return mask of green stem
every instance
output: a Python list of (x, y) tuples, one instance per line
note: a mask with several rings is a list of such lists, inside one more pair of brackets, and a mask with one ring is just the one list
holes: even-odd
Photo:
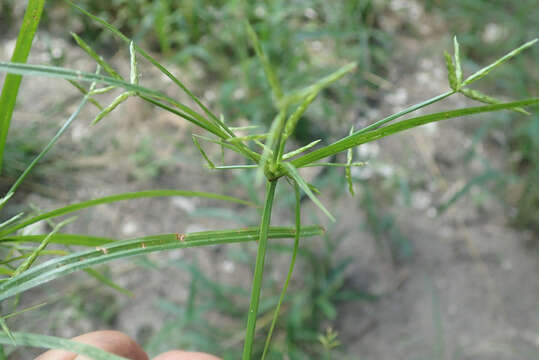
[(281, 305), (284, 300), (295, 265), (295, 261), (297, 256), (299, 244), (300, 236), (299, 231), (301, 227), (301, 215), (300, 211), (301, 209), (299, 185), (296, 183), (294, 183), (295, 197), (296, 201), (295, 212), (295, 220), (296, 234), (294, 238), (294, 242), (291, 260), (288, 272), (278, 303), (276, 307), (270, 328), (266, 340), (261, 360), (264, 360), (267, 354), (271, 340), (272, 336), (278, 317), (280, 310)]
[(267, 245), (268, 233), (271, 217), (272, 208), (277, 181), (268, 181), (266, 185), (266, 195), (265, 204), (261, 220), (260, 228), (258, 249), (252, 285), (252, 290), (247, 322), (246, 335), (242, 360), (250, 360), (254, 341), (259, 302), (262, 283), (265, 256)]

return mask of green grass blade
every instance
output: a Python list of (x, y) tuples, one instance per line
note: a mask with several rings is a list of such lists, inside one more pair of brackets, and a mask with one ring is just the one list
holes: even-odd
[(208, 167), (211, 169), (215, 169), (215, 164), (211, 161), (206, 153), (203, 149), (198, 141), (197, 137), (193, 135), (192, 138), (194, 144), (197, 148), (207, 163)]
[[(474, 100), (484, 103), (489, 104), (498, 104), (503, 102), (499, 100), (478, 91), (473, 89), (466, 88), (462, 88), (458, 91), (467, 97)], [(521, 108), (513, 108), (515, 109), (510, 109), (524, 115), (530, 115), (530, 113), (525, 110)]]
[(289, 268), (282, 291), (277, 304), (266, 340), (261, 360), (264, 360), (269, 349), (269, 346), (271, 342), (272, 335), (276, 325), (280, 310), (280, 308), (284, 300), (295, 265), (295, 261), (297, 256), (299, 246), (301, 223), (301, 198), (298, 184), (294, 183), (295, 198), (296, 202), (295, 207), (295, 224), (296, 234), (295, 234), (291, 260)]
[[(95, 237), (87, 235), (71, 234), (54, 234), (50, 237), (49, 242), (57, 244), (77, 246), (87, 246), (91, 247), (100, 246), (112, 242), (117, 241), (116, 239), (99, 237)], [(40, 243), (47, 235), (43, 234), (41, 235), (23, 235), (7, 236), (0, 239), (0, 243), (10, 242), (23, 243)]]
[[(14, 344), (17, 346), (27, 346), (50, 349), (62, 349), (82, 355), (94, 360), (129, 360), (125, 358), (106, 352), (105, 351), (89, 345), (61, 338), (38, 334), (15, 332), (13, 334)], [(12, 340), (6, 335), (0, 333), (0, 343), (2, 344), (13, 345)]]
[(456, 93), (457, 92), (453, 90), (444, 93), (422, 102), (409, 107), (405, 109), (387, 117), (380, 120), (366, 127), (359, 130), (354, 134), (359, 134), (367, 132), (375, 129), (389, 122), (419, 109), (427, 106), (439, 101)]
[(90, 268), (86, 268), (88, 269), (84, 269), (84, 270), (87, 274), (91, 276), (101, 283), (121, 293), (130, 297), (134, 297), (133, 293), (127, 289), (115, 283), (110, 279), (106, 277), (106, 276), (95, 270)]
[(323, 141), (320, 139), (318, 139), (302, 147), (295, 150), (291, 151), (287, 153), (282, 156), (282, 160), (286, 160), (296, 156), (310, 149), (316, 145), (321, 141)]
[(251, 295), (247, 321), (245, 339), (242, 360), (251, 360), (252, 351), (255, 335), (257, 317), (264, 270), (265, 257), (267, 246), (272, 209), (277, 181), (267, 181), (266, 186), (266, 196), (264, 208), (261, 219), (259, 230), (258, 247), (255, 268), (253, 277)]
[(13, 345), (16, 345), (15, 339), (5, 320), (3, 317), (0, 317), (0, 326), (4, 332), (8, 337), (11, 341), (12, 346)]
[[(12, 62), (18, 62), (22, 63), (26, 62), (29, 54), (36, 30), (40, 20), (45, 0), (30, 0), (26, 9), (23, 20), (11, 59)], [(0, 175), (2, 170), (3, 156), (11, 119), (15, 105), (20, 83), (22, 79), (21, 75), (12, 74), (8, 74), (5, 79), (0, 98)]]
[(116, 79), (123, 80), (122, 76), (119, 74), (100, 56), (81, 38), (75, 33), (72, 32), (70, 33), (75, 40), (78, 45), (99, 65), (111, 76)]
[(263, 50), (257, 35), (256, 33), (249, 23), (247, 23), (246, 28), (247, 34), (250, 39), (252, 43), (256, 53), (261, 62), (269, 84), (272, 90), (272, 92), (277, 104), (278, 104), (283, 96), (282, 88), (272, 67), (266, 55)]
[[(244, 228), (231, 230), (208, 231), (186, 234), (172, 234), (156, 235), (110, 243), (87, 250), (50, 260), (33, 267), (17, 276), (5, 281), (0, 284), (0, 301), (16, 295), (52, 280), (95, 265), (112, 261), (112, 260), (160, 251), (202, 246), (253, 241), (259, 240), (260, 228)], [(293, 238), (295, 234), (295, 228), (272, 227), (266, 232), (267, 238)], [(318, 226), (309, 226), (301, 229), (301, 236), (306, 237), (319, 235), (323, 233), (323, 229)]]
[(14, 216), (13, 216), (2, 223), (0, 225), (0, 230), (1, 230), (8, 227), (7, 226), (15, 222), (21, 218), (24, 214), (23, 212), (22, 212), (18, 214)]
[(19, 186), (26, 177), (35, 166), (50, 150), (60, 137), (67, 129), (79, 114), (89, 98), (87, 94), (82, 100), (79, 105), (75, 111), (58, 131), (45, 147), (34, 159), (24, 171), (17, 179), (13, 184), (9, 190), (7, 194), (14, 193)]
[(356, 69), (358, 63), (352, 62), (354, 63), (349, 63), (343, 66), (334, 72), (322, 78), (315, 83), (306, 87), (302, 89), (296, 90), (287, 95), (283, 100), (283, 104), (292, 104), (303, 101), (305, 98), (311, 94), (320, 92), (321, 90), (330, 85), (341, 78), (348, 73)]
[(282, 164), (288, 172), (288, 174), (300, 187), (315, 204), (334, 222), (336, 221), (332, 214), (328, 211), (320, 201), (314, 194), (309, 186), (301, 176), (294, 165), (290, 163), (282, 163)]
[(298, 168), (335, 154), (361, 144), (373, 141), (392, 134), (412, 128), (429, 123), (463, 116), (495, 111), (511, 109), (527, 106), (537, 106), (539, 103), (539, 98), (531, 98), (524, 100), (484, 106), (466, 108), (455, 110), (436, 113), (404, 120), (397, 123), (383, 127), (379, 129), (364, 133), (360, 131), (327, 146), (314, 151), (291, 161), (291, 164)]
[[(177, 101), (161, 92), (147, 88), (105, 75), (95, 74), (69, 69), (51, 66), (22, 64), (7, 62), (0, 62), (0, 71), (2, 71), (14, 74), (36, 76), (43, 76), (76, 81), (103, 83), (115, 86), (120, 87), (126, 90), (157, 99), (163, 100), (168, 102), (197, 120), (201, 123), (205, 124), (205, 129), (212, 129), (210, 131), (220, 137), (225, 138), (229, 137), (222, 130), (189, 107)], [(191, 121), (191, 118), (185, 117), (186, 120)], [(199, 125), (197, 122), (195, 125)]]
[(538, 37), (528, 42), (515, 49), (491, 64), (481, 69), (467, 78), (462, 84), (462, 86), (468, 85), (484, 77), (491, 71), (504, 63), (528, 48), (534, 45), (539, 39)]
[(211, 199), (227, 201), (252, 206), (256, 206), (256, 204), (240, 199), (234, 197), (212, 193), (181, 190), (145, 190), (147, 191), (142, 191), (119, 194), (95, 199), (81, 202), (66, 206), (31, 218), (0, 232), (0, 237), (4, 236), (17, 230), (39, 221), (71, 213), (86, 208), (102, 204), (134, 199), (140, 198), (163, 197), (179, 196), (194, 197), (202, 197)]
[[(88, 95), (88, 91), (82, 86), (76, 82), (72, 80), (68, 80), (69, 83), (71, 84), (84, 95)], [(95, 98), (90, 97), (88, 101), (98, 108), (99, 110), (103, 110), (103, 108), (99, 102), (94, 99)], [(95, 94), (95, 92), (94, 91), (91, 95)]]

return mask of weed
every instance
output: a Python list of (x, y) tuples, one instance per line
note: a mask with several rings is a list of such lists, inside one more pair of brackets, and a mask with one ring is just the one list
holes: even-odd
[[(173, 234), (151, 235), (133, 239), (121, 240), (58, 232), (65, 221), (58, 224), (51, 233), (33, 236), (17, 234), (17, 231), (37, 222), (69, 214), (91, 206), (144, 197), (179, 196), (195, 196), (257, 207), (249, 201), (219, 194), (179, 190), (151, 190), (122, 194), (76, 203), (32, 217), (15, 216), (0, 225), (0, 244), (14, 253), (20, 243), (37, 242), (38, 246), (23, 254), (22, 262), (9, 257), (0, 268), (4, 276), (0, 281), (0, 301), (16, 298), (29, 289), (74, 272), (117, 259), (159, 251), (240, 242), (257, 242), (257, 252), (241, 359), (248, 360), (259, 354), (256, 344), (259, 315), (263, 308), (261, 301), (265, 258), (273, 238), (294, 238), (292, 261), (284, 284), (290, 282), (300, 239), (324, 234), (320, 225), (302, 226), (301, 221), (301, 193), (305, 194), (331, 221), (334, 217), (318, 198), (320, 190), (305, 180), (298, 170), (307, 166), (342, 167), (351, 185), (351, 167), (365, 165), (355, 162), (348, 149), (425, 124), (463, 116), (507, 110), (526, 114), (525, 108), (539, 105), (539, 98), (530, 98), (518, 101), (502, 102), (471, 88), (471, 84), (486, 76), (493, 70), (533, 45), (538, 39), (529, 41), (487, 66), (465, 77), (459, 54), (459, 43), (454, 38), (454, 55), (446, 55), (450, 90), (384, 118), (329, 144), (299, 150), (291, 147), (288, 141), (294, 133), (311, 103), (334, 83), (355, 70), (358, 64), (339, 62), (339, 68), (307, 86), (291, 81), (273, 67), (273, 56), (258, 39), (259, 33), (264, 34), (265, 27), (246, 24), (246, 33), (260, 62), (257, 69), (265, 74), (271, 91), (272, 107), (267, 109), (273, 119), (268, 129), (239, 136), (224, 118), (216, 115), (176, 77), (148, 53), (114, 26), (68, 1), (76, 9), (119, 38), (129, 48), (131, 56), (131, 76), (126, 80), (89, 46), (79, 40), (79, 44), (97, 64), (96, 72), (92, 73), (60, 67), (24, 64), (24, 57), (18, 62), (0, 62), (0, 70), (12, 76), (36, 75), (73, 81), (85, 94), (78, 108), (59, 130), (53, 139), (28, 167), (1, 200), (1, 207), (9, 201), (26, 175), (54, 144), (88, 101), (111, 89), (122, 89), (123, 93), (100, 113), (93, 123), (104, 120), (113, 109), (128, 97), (136, 96), (191, 123), (205, 133), (195, 144), (210, 169), (217, 170), (240, 169), (245, 172), (252, 172), (255, 183), (265, 183), (264, 201), (258, 227)], [(5, 333), (0, 336), (0, 343), (66, 349), (97, 359), (120, 359), (115, 356), (86, 345), (44, 335), (10, 332), (5, 320), (15, 311), (10, 306), (0, 320)], [(342, 274), (348, 262), (326, 267), (316, 263), (315, 271), (333, 270), (317, 279), (320, 283), (317, 293), (311, 296), (317, 302), (305, 310), (331, 318), (335, 316), (334, 297), (342, 286)], [(162, 92), (139, 84), (136, 56), (145, 58), (182, 90), (197, 107), (193, 107)], [(270, 226), (278, 183), (295, 198), (295, 224), (291, 228)], [(396, 120), (417, 110), (457, 94), (487, 104)], [(203, 151), (207, 142), (218, 144), (226, 151), (233, 151), (244, 159), (243, 163), (220, 166)], [(31, 264), (53, 243), (85, 246), (86, 250), (72, 251), (36, 265)], [(0, 110), (1, 128), (6, 135), (18, 86), (8, 83), (3, 90), (9, 100)], [(23, 28), (20, 37), (28, 49), (39, 18), (30, 16), (29, 30)], [(321, 343), (328, 352), (337, 345), (336, 334), (328, 331)], [(287, 291), (285, 285), (270, 323), (270, 329), (274, 328)], [(341, 152), (349, 153), (345, 163), (319, 162)], [(300, 298), (292, 302), (292, 311), (300, 317), (305, 301)], [(271, 329), (261, 356), (272, 356)], [(44, 4), (39, 1), (31, 1), (28, 11), (33, 13)], [(196, 308), (191, 302), (185, 315), (186, 322), (192, 317)], [(204, 279), (195, 273), (193, 286), (198, 286)], [(335, 250), (329, 245), (325, 250), (331, 253)], [(310, 337), (317, 342), (318, 333)], [(308, 338), (310, 334), (296, 334)], [(0, 146), (0, 156), (5, 150)], [(310, 316), (312, 322), (317, 316)]]

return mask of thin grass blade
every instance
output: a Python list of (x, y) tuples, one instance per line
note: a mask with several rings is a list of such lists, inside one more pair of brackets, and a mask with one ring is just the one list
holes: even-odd
[(283, 93), (281, 87), (274, 70), (269, 61), (269, 60), (263, 50), (257, 35), (256, 33), (249, 23), (246, 23), (246, 28), (247, 34), (251, 41), (254, 47), (256, 53), (261, 62), (269, 84), (271, 88), (277, 104), (278, 104), (282, 97), (283, 97)]
[(122, 76), (114, 70), (110, 64), (109, 64), (99, 55), (81, 38), (75, 33), (71, 32), (71, 35), (79, 46), (99, 65), (111, 76), (116, 79), (123, 80)]
[(287, 162), (282, 164), (288, 172), (288, 174), (300, 187), (315, 204), (334, 222), (336, 221), (332, 214), (328, 211), (320, 201), (314, 194), (309, 186), (301, 176), (294, 165)]
[(521, 107), (539, 105), (539, 98), (531, 98), (523, 100), (498, 104), (466, 108), (455, 110), (436, 113), (409, 119), (371, 131), (365, 132), (361, 130), (353, 134), (325, 147), (316, 150), (291, 161), (291, 164), (298, 168), (356, 146), (369, 142), (412, 128), (429, 123), (463, 116), (503, 110), (508, 110)]
[[(52, 259), (29, 269), (21, 274), (1, 283), (0, 288), (0, 301), (21, 293), (29, 289), (43, 284), (54, 279), (67, 275), (76, 271), (117, 259), (159, 251), (231, 243), (254, 241), (259, 240), (260, 228), (244, 228), (231, 230), (208, 231), (186, 234), (168, 234), (151, 236), (109, 243), (95, 248)], [(295, 234), (295, 228), (272, 227), (268, 229), (267, 234), (268, 238), (293, 238)], [(323, 234), (323, 229), (318, 226), (310, 226), (301, 229), (301, 236), (306, 237), (319, 235)]]
[(12, 185), (7, 194), (13, 194), (19, 186), (26, 177), (36, 165), (48, 152), (58, 140), (62, 134), (66, 131), (71, 124), (81, 112), (89, 97), (86, 95), (81, 101), (79, 105), (75, 111), (58, 131), (45, 147), (34, 159)]
[(244, 200), (229, 196), (212, 193), (181, 190), (148, 190), (144, 191), (132, 192), (109, 196), (81, 202), (66, 206), (31, 218), (0, 232), (0, 237), (4, 236), (17, 230), (39, 221), (75, 212), (82, 209), (102, 204), (141, 198), (164, 197), (178, 196), (193, 197), (201, 197), (210, 199), (227, 201), (244, 205), (256, 206), (256, 204)]
[[(28, 5), (25, 11), (22, 23), (11, 59), (12, 62), (17, 62), (22, 63), (26, 62), (30, 51), (36, 30), (39, 24), (45, 0), (36, 0), (32, 1), (28, 1)], [(0, 98), (0, 175), (2, 170), (4, 149), (17, 96), (22, 76), (15, 74), (8, 74), (5, 79)]]
[(515, 49), (491, 64), (481, 69), (467, 78), (462, 84), (462, 86), (468, 85), (482, 78), (488, 74), (488, 73), (520, 53), (534, 45), (539, 39), (538, 37), (528, 42)]

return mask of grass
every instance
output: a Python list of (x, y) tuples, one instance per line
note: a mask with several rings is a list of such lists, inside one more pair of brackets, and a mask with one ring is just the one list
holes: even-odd
[[(308, 107), (314, 105), (334, 83), (358, 70), (358, 63), (341, 61), (336, 69), (308, 85), (283, 76), (274, 63), (271, 51), (258, 37), (265, 34), (265, 25), (253, 21), (253, 26), (243, 22), (243, 39), (250, 38), (250, 46), (244, 50), (256, 53), (259, 59), (257, 71), (265, 74), (271, 94), (271, 103), (263, 109), (274, 119), (266, 128), (250, 128), (247, 136), (239, 136), (226, 117), (218, 116), (182, 82), (146, 51), (113, 25), (68, 1), (75, 9), (119, 38), (129, 50), (131, 70), (129, 79), (125, 79), (89, 45), (75, 35), (75, 40), (96, 64), (97, 70), (92, 73), (61, 67), (25, 64), (18, 62), (0, 62), (0, 70), (14, 76), (45, 76), (74, 82), (85, 93), (78, 108), (59, 130), (50, 142), (20, 176), (2, 199), (0, 205), (4, 206), (12, 197), (20, 183), (55, 143), (89, 100), (97, 101), (101, 94), (112, 89), (122, 89), (122, 93), (95, 118), (93, 124), (107, 120), (107, 115), (116, 109), (117, 105), (129, 97), (137, 97), (189, 122), (204, 133), (194, 144), (209, 167), (215, 171), (239, 168), (266, 189), (258, 227), (253, 228), (223, 229), (202, 232), (153, 235), (123, 240), (95, 237), (83, 234), (59, 233), (66, 221), (56, 224), (52, 232), (36, 236), (19, 235), (15, 232), (39, 220), (51, 219), (89, 207), (140, 197), (167, 196), (196, 196), (257, 207), (248, 201), (224, 195), (183, 190), (148, 190), (79, 202), (32, 217), (17, 215), (0, 224), (0, 243), (6, 254), (0, 269), (3, 275), (0, 281), (0, 300), (16, 299), (26, 291), (79, 270), (115, 260), (158, 251), (241, 242), (257, 242), (257, 252), (250, 289), (251, 295), (243, 340), (242, 360), (274, 355), (285, 350), (272, 346), (270, 330), (265, 342), (257, 346), (265, 261), (273, 238), (293, 238), (292, 258), (285, 284), (290, 282), (295, 257), (302, 250), (297, 246), (299, 239), (324, 234), (320, 225), (301, 225), (299, 220), (302, 211), (300, 190), (331, 220), (335, 220), (331, 210), (326, 208), (318, 197), (320, 190), (305, 180), (297, 169), (310, 166), (343, 167), (349, 184), (353, 184), (350, 167), (365, 165), (355, 162), (349, 149), (429, 123), (465, 116), (509, 110), (522, 113), (539, 104), (539, 98), (534, 97), (516, 101), (499, 101), (469, 86), (534, 44), (538, 39), (530, 40), (497, 60), (465, 77), (466, 67), (461, 61), (458, 40), (454, 39), (454, 55), (446, 55), (447, 62), (449, 90), (380, 120), (364, 128), (356, 130), (336, 141), (297, 148), (288, 141), (304, 120)], [(301, 313), (300, 309), (307, 304), (314, 315), (308, 325), (316, 329), (316, 314), (320, 312), (329, 318), (335, 316), (335, 296), (341, 294), (343, 272), (349, 261), (325, 266), (313, 265), (313, 271), (327, 272), (314, 279), (319, 285), (313, 285), (315, 303), (305, 301), (305, 295), (292, 300), (292, 314)], [(49, 348), (63, 348), (98, 359), (118, 359), (91, 347), (40, 334), (12, 333), (5, 322), (18, 308), (10, 305), (3, 306), (2, 324), (5, 334), (0, 336), (0, 342), (17, 346), (28, 345)], [(191, 106), (160, 91), (140, 84), (137, 57), (145, 58), (182, 91), (196, 107)], [(277, 186), (294, 195), (296, 225), (290, 229), (271, 225)], [(488, 104), (399, 119), (404, 116), (451, 96), (464, 96)], [(220, 145), (224, 151), (232, 151), (243, 158), (243, 164), (218, 166), (204, 150), (208, 142)], [(88, 246), (86, 250), (76, 250), (40, 263), (33, 265), (45, 252), (49, 243)], [(329, 358), (338, 344), (335, 333), (329, 330), (320, 339), (320, 353)], [(280, 309), (286, 297), (286, 284), (275, 304), (277, 308), (266, 325), (275, 330)], [(346, 163), (318, 162), (340, 153), (348, 154)], [(13, 105), (17, 87), (9, 84), (3, 87)], [(30, 250), (21, 250), (17, 244), (40, 243)], [(191, 317), (197, 306), (192, 300), (185, 315)], [(167, 2), (159, 2), (157, 18), (161, 17)], [(39, 6), (39, 1), (30, 1), (29, 11)], [(31, 29), (36, 29), (39, 18), (34, 17)], [(9, 126), (9, 119), (1, 123), (6, 130)], [(173, 44), (163, 44), (164, 49), (173, 49)], [(295, 321), (305, 328), (300, 315)], [(330, 255), (335, 249), (328, 245), (326, 250)], [(289, 320), (294, 329), (293, 314)], [(193, 281), (191, 286), (196, 287), (199, 281)], [(5, 151), (0, 148), (0, 158)]]

